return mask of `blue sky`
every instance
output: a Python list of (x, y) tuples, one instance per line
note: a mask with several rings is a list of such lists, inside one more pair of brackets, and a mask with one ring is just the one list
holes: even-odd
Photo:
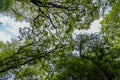
[[(0, 22), (2, 22), (2, 24), (0, 24), (0, 41), (6, 42), (7, 41), (11, 41), (11, 38), (17, 38), (17, 37), (19, 34), (19, 28), (28, 27), (30, 26), (29, 23), (25, 22), (26, 21), (20, 22), (17, 21), (17, 23), (14, 18), (8, 17), (6, 16), (2, 17), (4, 16), (0, 16)], [(101, 26), (99, 22), (103, 19), (100, 18), (99, 20), (95, 20), (91, 25), (90, 27), (92, 27), (88, 30), (81, 30), (83, 31), (82, 32), (93, 33), (101, 31), (100, 30), (100, 28)], [(80, 33), (81, 31), (75, 30), (76, 35), (77, 34)]]
[(28, 27), (30, 26), (29, 23), (28, 23), (24, 21), (22, 22), (17, 22), (19, 21), (16, 22), (14, 18), (8, 17), (6, 16), (2, 17), (4, 16), (0, 16), (0, 22), (2, 22), (2, 24), (0, 24), (0, 41), (6, 42), (7, 41), (11, 41), (11, 38), (17, 38), (17, 37), (19, 34), (19, 28)]

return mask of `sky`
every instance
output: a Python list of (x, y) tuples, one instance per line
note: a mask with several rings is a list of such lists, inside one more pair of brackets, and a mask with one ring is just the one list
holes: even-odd
[[(7, 41), (11, 41), (12, 38), (17, 38), (19, 34), (19, 28), (29, 27), (30, 26), (29, 23), (25, 22), (26, 21), (20, 22), (17, 21), (17, 23), (14, 18), (8, 17), (6, 16), (2, 17), (4, 16), (0, 16), (0, 41), (6, 42)], [(81, 32), (93, 33), (101, 31), (100, 30), (100, 26), (101, 28), (100, 22), (102, 19), (101, 18), (98, 20), (93, 21), (93, 23), (91, 25), (89, 30), (85, 30), (79, 31), (80, 30), (75, 30), (76, 35), (77, 34)]]
[(17, 23), (14, 18), (8, 17), (6, 16), (2, 17), (4, 16), (0, 16), (0, 41), (6, 42), (7, 41), (11, 41), (12, 38), (17, 38), (19, 34), (19, 28), (29, 27), (30, 26), (29, 23), (25, 22), (26, 21), (20, 22), (17, 21)]
[(79, 30), (81, 31), (77, 30), (73, 31), (77, 34), (82, 33), (86, 32), (84, 33), (92, 33), (99, 32), (101, 27), (100, 20), (101, 22), (102, 18), (99, 18), (99, 19), (92, 22), (90, 26), (90, 29), (86, 30)]

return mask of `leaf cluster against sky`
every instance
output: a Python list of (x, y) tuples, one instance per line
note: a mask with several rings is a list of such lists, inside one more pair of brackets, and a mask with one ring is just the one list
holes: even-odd
[[(120, 35), (119, 29), (120, 21), (120, 1), (118, 0), (61, 0), (0, 0), (0, 11), (2, 15), (13, 17), (17, 21), (24, 21), (28, 22), (30, 27), (26, 27), (20, 23), (17, 23), (13, 21), (12, 26), (8, 27), (9, 24), (3, 22), (1, 29), (7, 32), (11, 36), (16, 37), (18, 34), (18, 28), (15, 28), (16, 32), (13, 32), (14, 26), (18, 27), (17, 24), (21, 24), (22, 28), (19, 29), (19, 36), (17, 40), (12, 40), (11, 42), (3, 43), (1, 40), (0, 45), (0, 77), (4, 79), (12, 77), (10, 75), (14, 76), (14, 80), (18, 80), (18, 79), (22, 80), (26, 79), (31, 80), (35, 79), (40, 80), (119, 80), (120, 76), (119, 72), (120, 72)], [(98, 30), (94, 30), (98, 25), (100, 28), (100, 32), (96, 33), (92, 33)], [(90, 28), (92, 25), (91, 31), (84, 31)], [(80, 31), (90, 32), (89, 33), (79, 32)], [(99, 21), (101, 24), (100, 26)]]
[(12, 38), (15, 39), (18, 37), (19, 33), (19, 28), (28, 27), (30, 26), (29, 23), (28, 23), (24, 21), (25, 22), (21, 22), (17, 21), (17, 23), (14, 18), (6, 17), (8, 16), (2, 16), (1, 14), (0, 21), (1, 22), (3, 23), (1, 24), (0, 25), (0, 40), (6, 42), (7, 41), (11, 41)]
[[(1, 22), (3, 23), (1, 24), (0, 25), (0, 29), (1, 27), (0, 32), (0, 40), (4, 42), (9, 41), (11, 41), (12, 37), (13, 39), (17, 39), (17, 38), (19, 35), (19, 28), (28, 27), (30, 26), (29, 23), (25, 22), (26, 21), (21, 22), (17, 21), (17, 23), (14, 18), (12, 18), (5, 16), (3, 17), (1, 14), (0, 21)], [(74, 33), (79, 34), (81, 32), (93, 33), (101, 31), (100, 30), (100, 28), (101, 26), (99, 22), (102, 20), (101, 19), (97, 20), (93, 21), (93, 22), (90, 27), (90, 29), (86, 30), (80, 30), (82, 31), (76, 30), (75, 29)]]

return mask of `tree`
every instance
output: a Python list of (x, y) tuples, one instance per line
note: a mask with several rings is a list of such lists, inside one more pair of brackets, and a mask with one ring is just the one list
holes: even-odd
[(119, 16), (120, 18), (119, 12), (120, 14), (119, 6), (120, 2), (118, 1), (112, 5), (114, 6), (112, 8), (111, 6), (111, 11), (109, 12), (110, 13), (105, 16), (103, 21), (101, 22), (103, 27), (102, 28), (102, 32), (103, 32), (108, 36), (108, 40), (112, 41), (110, 42), (114, 44), (119, 44), (119, 36), (120, 38), (119, 33), (120, 35), (119, 30), (119, 26), (120, 22), (119, 24), (120, 21)]
[(119, 79), (119, 70), (120, 65), (119, 67), (118, 62), (119, 64), (118, 55), (120, 53), (116, 52), (116, 49), (113, 49), (112, 46), (109, 49), (107, 48), (108, 44), (105, 40), (103, 36), (99, 35), (100, 34), (87, 35), (83, 34), (85, 35), (78, 35), (78, 40), (75, 41), (76, 45), (75, 52), (71, 52), (71, 55), (64, 58), (61, 58), (56, 64), (55, 62), (56, 67), (57, 67), (55, 71), (57, 71), (55, 75), (53, 76), (53, 80), (85, 80), (110, 80)]
[[(110, 14), (113, 15), (112, 11), (107, 15), (104, 16), (107, 6), (112, 7), (113, 7), (113, 12), (118, 10), (119, 2), (118, 0), (115, 1), (111, 0), (95, 0), (97, 1), (89, 0), (53, 0), (55, 1), (45, 0), (1, 0), (1, 10), (0, 10), (2, 14), (17, 18), (16, 19), (16, 20), (21, 21), (25, 20), (31, 24), (31, 27), (27, 28), (26, 27), (22, 29), (19, 30), (20, 34), (19, 38), (18, 40), (14, 40), (10, 43), (11, 42), (5, 43), (7, 44), (1, 42), (0, 45), (1, 49), (0, 56), (0, 74), (2, 78), (8, 78), (10, 74), (15, 75), (15, 79), (27, 79), (34, 80), (32, 79), (50, 80), (55, 79), (67, 80), (65, 79), (72, 80), (76, 79), (74, 80), (88, 79), (92, 80), (97, 79), (106, 79), (108, 80), (119, 79), (119, 49), (120, 49), (118, 44), (110, 43), (114, 41), (110, 38), (109, 34), (109, 30), (105, 31), (104, 29), (108, 27), (109, 22), (107, 22), (107, 18), (108, 20)], [(103, 16), (102, 29), (101, 34), (93, 35), (87, 35), (85, 34), (78, 37), (74, 39), (72, 36), (73, 31), (76, 29), (88, 29), (90, 24), (95, 20)], [(110, 20), (113, 20), (112, 19), (117, 21), (117, 19), (113, 19), (116, 14), (111, 17), (110, 15)], [(115, 42), (119, 42), (118, 38)], [(116, 37), (116, 35), (113, 36)], [(95, 73), (100, 73), (98, 74)]]
[[(11, 0), (15, 3), (10, 7), (11, 6), (7, 6), (8, 10), (9, 8), (9, 13), (8, 12), (6, 13), (11, 14), (17, 18), (17, 20), (25, 20), (29, 22), (30, 22), (32, 27), (36, 27), (36, 28), (47, 25), (47, 27), (58, 30), (58, 31), (55, 32), (59, 32), (63, 33), (64, 30), (67, 34), (75, 29), (88, 29), (91, 22), (99, 18), (101, 6), (103, 6), (102, 3), (103, 5), (102, 1), (95, 1), (97, 2), (90, 0), (75, 0), (77, 1), (69, 0), (56, 0), (52, 1), (46, 0), (47, 1), (41, 0)], [(9, 4), (11, 3), (9, 0)], [(7, 0), (6, 2), (8, 2)], [(51, 26), (53, 27), (50, 27)]]

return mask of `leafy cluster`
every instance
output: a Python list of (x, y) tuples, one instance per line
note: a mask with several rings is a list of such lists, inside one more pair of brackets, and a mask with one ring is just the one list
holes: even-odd
[[(8, 42), (6, 43), (0, 42), (0, 77), (3, 79), (7, 79), (12, 77), (16, 80), (119, 80), (120, 76), (120, 65), (119, 67), (120, 59), (120, 40), (119, 31), (120, 19), (119, 21), (120, 14), (120, 10), (119, 6), (120, 2), (119, 0), (0, 0), (0, 11), (2, 15), (9, 16), (16, 18), (16, 20), (21, 21), (25, 21), (29, 22), (31, 27), (25, 27), (19, 29), (20, 34), (17, 40), (13, 40), (12, 42)], [(88, 29), (93, 21), (98, 19), (102, 17), (101, 28), (101, 32), (92, 34), (80, 33), (77, 35), (73, 35), (74, 30), (79, 29), (79, 30)], [(110, 12), (106, 15), (106, 9), (111, 8)]]

